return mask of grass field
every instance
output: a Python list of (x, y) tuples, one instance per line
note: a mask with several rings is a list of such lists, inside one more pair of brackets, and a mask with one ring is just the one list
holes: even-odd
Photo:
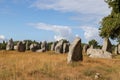
[(83, 62), (74, 62), (70, 64), (67, 64), (66, 57), (67, 59), (67, 54), (57, 54), (53, 52), (39, 53), (34, 53), (29, 51), (24, 53), (20, 53), (15, 51), (0, 51), (0, 80), (94, 80), (94, 77), (96, 73), (100, 73), (100, 78), (96, 80), (120, 80), (120, 55), (115, 57), (112, 59), (94, 59), (88, 58), (88, 57), (84, 55), (84, 59)]

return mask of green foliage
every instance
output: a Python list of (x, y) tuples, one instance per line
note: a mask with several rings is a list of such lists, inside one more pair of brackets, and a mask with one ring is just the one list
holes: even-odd
[(48, 50), (52, 49), (51, 48), (51, 44), (52, 46), (53, 42), (48, 42), (47, 46), (48, 44)]
[(106, 3), (108, 3), (109, 7), (112, 7), (112, 13), (120, 13), (120, 0), (105, 0)]
[(20, 41), (14, 41), (14, 45), (18, 45), (16, 44)]
[[(64, 43), (69, 43), (69, 41), (65, 39), (60, 39), (63, 40)], [(57, 40), (57, 42), (58, 42), (58, 41)]]
[(4, 40), (3, 43), (0, 43), (0, 49), (4, 50), (3, 49), (5, 50), (6, 49), (6, 45), (7, 45)]
[(101, 37), (105, 37), (109, 38), (110, 36), (111, 39), (115, 39), (120, 40), (120, 0), (106, 0), (106, 2), (112, 9), (112, 10), (111, 14), (106, 17), (103, 18), (101, 24), (100, 29), (99, 27), (100, 31), (100, 35)]
[(94, 40), (91, 40), (88, 42), (91, 47), (92, 44), (95, 48), (96, 47), (98, 46), (98, 42), (97, 41), (93, 39)]
[(103, 19), (101, 23), (100, 32), (101, 30), (100, 35), (100, 36), (105, 37), (109, 37), (107, 38), (111, 37), (109, 38), (113, 39), (117, 38), (117, 40), (120, 36), (120, 14), (115, 14), (117, 15), (113, 14), (115, 15), (110, 15), (104, 18)]
[(84, 45), (88, 45), (85, 43), (81, 43), (81, 46), (84, 47)]

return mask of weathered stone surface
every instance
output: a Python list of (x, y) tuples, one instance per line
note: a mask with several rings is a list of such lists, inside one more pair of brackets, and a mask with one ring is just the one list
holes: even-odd
[(68, 63), (72, 61), (82, 61), (83, 59), (82, 50), (81, 43), (81, 39), (78, 37), (77, 37), (70, 46), (68, 55), (67, 59)]
[(14, 50), (17, 50), (17, 45), (15, 45), (14, 48)]
[(89, 44), (88, 46), (87, 44), (83, 46), (83, 53), (86, 53), (88, 48), (89, 48)]
[(112, 58), (112, 54), (110, 52), (104, 51), (100, 49), (88, 49), (87, 51), (87, 55), (92, 58), (110, 58), (111, 59)]
[(117, 56), (118, 53), (118, 46), (116, 46), (114, 52)]
[(30, 45), (30, 49), (33, 53), (34, 52), (39, 49), (37, 44), (34, 43)]
[(6, 49), (7, 50), (14, 50), (14, 44), (13, 39), (10, 39), (7, 44)]
[(69, 43), (64, 43), (63, 46), (63, 53), (68, 53), (69, 51)]
[(39, 43), (39, 48), (41, 49), (42, 42)]
[(43, 48), (46, 52), (48, 48), (47, 46), (47, 42), (45, 40), (43, 43), (42, 41), (41, 48), (42, 50)]
[(28, 40), (26, 43), (26, 50), (30, 50), (30, 46)]
[(63, 53), (63, 48), (64, 40), (60, 40), (55, 47), (55, 52), (58, 53)]
[(100, 73), (96, 73), (95, 75), (95, 79), (99, 80), (98, 79), (102, 76), (101, 75)]
[(36, 52), (45, 52), (46, 51), (45, 48), (40, 49), (36, 50)]
[(102, 50), (105, 51), (112, 52), (112, 46), (110, 40), (108, 38), (104, 38), (104, 40)]
[(120, 44), (118, 44), (118, 54), (120, 54)]
[(119, 44), (115, 47), (114, 52), (117, 56), (118, 55), (120, 54), (120, 44)]
[(56, 43), (54, 41), (51, 46), (51, 51), (55, 51), (55, 49)]
[(91, 44), (90, 49), (94, 49), (94, 46), (92, 45)]
[(26, 48), (25, 43), (21, 41), (17, 43), (17, 50), (20, 52), (25, 52)]
[(2, 45), (0, 45), (0, 51), (2, 49)]

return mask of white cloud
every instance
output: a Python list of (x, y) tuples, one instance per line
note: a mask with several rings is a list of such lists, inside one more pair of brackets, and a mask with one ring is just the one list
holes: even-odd
[(39, 9), (47, 9), (45, 10), (49, 9), (58, 11), (67, 12), (73, 12), (85, 14), (90, 14), (103, 15), (108, 14), (110, 11), (108, 8), (107, 4), (103, 1), (105, 0), (37, 0), (30, 6), (35, 7)]
[(90, 26), (83, 26), (79, 27), (84, 31), (84, 36), (87, 41), (89, 41), (93, 39), (97, 40), (100, 44), (102, 43), (102, 39), (99, 35), (99, 31), (98, 28)]
[(42, 23), (29, 23), (29, 25), (37, 28), (37, 29), (46, 30), (50, 31), (55, 32), (54, 38), (55, 40), (66, 39), (71, 41), (72, 40), (74, 36), (73, 36), (71, 28), (69, 26), (65, 26), (53, 25)]
[[(107, 4), (103, 1), (105, 0), (37, 0), (30, 6), (33, 7), (34, 7), (41, 10), (53, 10), (61, 12), (69, 12), (76, 13), (76, 15), (71, 16), (70, 19), (79, 21), (80, 23), (81, 21), (81, 25), (95, 25), (95, 27), (92, 26), (84, 26), (80, 27), (84, 32), (84, 36), (87, 41), (92, 40), (90, 39), (95, 39), (99, 42), (101, 42), (101, 38), (99, 36), (99, 32), (97, 27), (96, 29), (96, 26), (100, 26), (98, 25), (100, 21), (103, 17), (108, 15), (110, 13), (111, 9), (109, 9)], [(57, 36), (59, 35), (55, 36), (55, 38), (59, 38), (57, 39), (61, 38), (61, 36)], [(58, 31), (56, 32), (60, 32), (62, 31)], [(63, 38), (65, 36), (62, 36), (62, 37)], [(64, 35), (62, 33), (60, 34)], [(67, 32), (69, 32), (68, 30)]]
[(4, 40), (6, 38), (2, 35), (0, 35), (0, 40)]
[(5, 40), (5, 36), (1, 35), (0, 36), (0, 41)]
[(31, 6), (32, 7), (34, 7), (41, 10), (53, 10), (61, 12), (69, 12), (76, 13), (76, 15), (71, 16), (70, 19), (73, 20), (78, 21), (85, 24), (92, 25), (90, 24), (94, 25), (95, 23), (95, 25), (99, 24), (100, 20), (105, 16), (106, 16), (110, 13), (111, 9), (109, 9), (108, 5), (103, 1), (105, 0), (36, 0), (36, 2), (35, 0)]

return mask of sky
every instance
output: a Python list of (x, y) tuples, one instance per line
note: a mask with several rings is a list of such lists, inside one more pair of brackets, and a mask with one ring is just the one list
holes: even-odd
[(13, 40), (22, 40), (29, 39), (39, 41), (45, 41), (43, 40), (49, 41), (53, 41), (62, 39), (66, 39), (70, 41), (74, 40), (75, 37), (79, 37), (81, 38), (83, 43), (86, 43), (91, 40), (94, 39), (98, 41), (100, 43), (102, 39), (99, 37), (99, 33), (100, 21), (103, 20), (101, 19), (109, 14), (110, 14), (111, 9), (108, 6), (104, 1), (105, 0), (0, 0), (0, 41), (5, 40), (9, 40), (7, 39), (13, 38)]

